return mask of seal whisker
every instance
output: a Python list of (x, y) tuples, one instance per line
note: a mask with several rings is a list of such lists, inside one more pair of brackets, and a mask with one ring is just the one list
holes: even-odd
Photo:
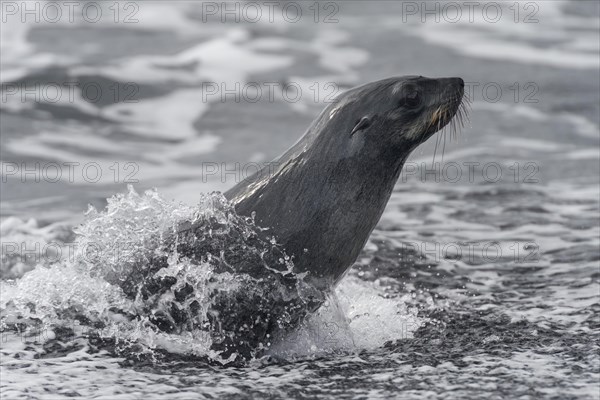
[[(435, 130), (438, 131), (441, 129), (446, 117), (446, 108), (444, 104), (441, 104), (435, 111), (431, 119), (429, 128), (435, 124), (436, 124)], [(432, 163), (435, 164), (435, 158), (437, 154), (437, 149), (439, 145), (441, 140), (442, 140), (441, 135), (437, 135), (436, 139), (436, 143), (434, 151), (434, 155)]]
[(470, 123), (469, 113), (468, 112), (467, 106), (464, 102), (459, 106), (460, 113), (461, 129), (464, 129), (466, 123)]
[(437, 135), (436, 138), (435, 146), (434, 151), (432, 163), (433, 166), (435, 163), (435, 159), (439, 143), (440, 139), (440, 135)]
[[(449, 110), (448, 108), (446, 117), (450, 120), (449, 125), (450, 136), (450, 140), (451, 140), (455, 137), (456, 129), (456, 120), (450, 114)], [(456, 102), (457, 98), (456, 96), (452, 98), (451, 104), (454, 105)]]
[[(441, 135), (445, 136), (448, 129), (451, 129), (451, 122), (448, 117), (449, 117), (449, 113), (448, 112), (449, 110), (447, 105), (444, 109), (444, 115), (443, 120), (445, 124), (443, 129), (442, 130)], [(443, 155), (443, 151), (442, 154), (442, 163), (444, 160)], [(449, 102), (450, 104), (452, 103), (450, 102)]]
[(470, 122), (469, 115), (469, 113), (472, 109), (472, 102), (468, 95), (468, 94), (465, 93), (461, 102), (460, 108), (465, 118)]
[(443, 107), (443, 111), (442, 118), (439, 119), (437, 130), (439, 131), (441, 127), (442, 122), (445, 124), (439, 136), (440, 136), (440, 140), (442, 140), (442, 154), (441, 161), (443, 165), (444, 159), (445, 145), (446, 141), (445, 138), (448, 125), (447, 126), (448, 120), (448, 108), (447, 104), (445, 104), (441, 107)]
[(435, 123), (439, 121), (439, 116), (442, 106), (439, 106), (432, 114), (427, 126), (426, 129), (430, 129)]
[(442, 165), (444, 162), (444, 158), (446, 143), (446, 132), (443, 132), (443, 139), (442, 156)]
[(469, 121), (468, 109), (470, 106), (470, 101), (467, 96), (463, 96), (457, 109), (454, 119), (454, 125), (457, 132), (459, 135), (465, 127), (465, 120)]

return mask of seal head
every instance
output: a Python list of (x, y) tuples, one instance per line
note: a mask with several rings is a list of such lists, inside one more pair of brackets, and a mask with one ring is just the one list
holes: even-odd
[(280, 157), (264, 168), (226, 192), (225, 196), (234, 203), (238, 215), (254, 215), (257, 225), (267, 228), (265, 234), (272, 235), (293, 258), (296, 272), (307, 272), (307, 278), (317, 287), (327, 289), (336, 283), (356, 259), (383, 212), (406, 159), (415, 148), (449, 123), (458, 112), (462, 115), (461, 107), (464, 91), (464, 81), (460, 78), (431, 79), (420, 76), (405, 76), (376, 81), (347, 91), (321, 113), (301, 139)]

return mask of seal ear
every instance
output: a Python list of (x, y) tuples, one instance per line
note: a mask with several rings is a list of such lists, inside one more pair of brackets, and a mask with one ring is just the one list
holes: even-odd
[(366, 128), (371, 125), (371, 120), (369, 117), (365, 116), (358, 121), (353, 129), (350, 134), (350, 136), (352, 136), (357, 132), (361, 130)]

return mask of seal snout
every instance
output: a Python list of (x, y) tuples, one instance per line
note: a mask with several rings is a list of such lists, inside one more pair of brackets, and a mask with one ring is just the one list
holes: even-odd
[(464, 79), (457, 77), (452, 78), (444, 78), (438, 79), (439, 89), (441, 96), (440, 96), (442, 101), (447, 101), (457, 97), (461, 99), (464, 93)]
[(458, 77), (454, 78), (449, 78), (453, 81), (453, 85), (454, 85), (461, 88), (462, 89), (464, 89), (464, 81), (462, 78)]
[(464, 89), (464, 81), (462, 78), (458, 77), (453, 77), (449, 78), (442, 78), (438, 79), (439, 82), (442, 87), (447, 86), (449, 86), (458, 89)]
[(427, 134), (432, 134), (442, 129), (447, 125), (452, 122), (452, 129), (455, 133), (457, 129), (457, 125), (462, 126), (464, 117), (466, 119), (466, 112), (464, 102), (464, 79), (457, 77), (443, 78), (436, 79), (435, 95), (430, 98), (431, 102), (429, 108), (429, 116), (427, 124)]

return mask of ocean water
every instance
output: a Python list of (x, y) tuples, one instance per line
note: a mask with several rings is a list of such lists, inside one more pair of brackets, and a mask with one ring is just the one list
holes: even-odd
[[(224, 16), (221, 3), (195, 1), (102, 3), (100, 14), (88, 3), (78, 3), (71, 18), (65, 7), (59, 19), (44, 2), (29, 2), (34, 14), (24, 15), (21, 3), (3, 2), (1, 32), (1, 184), (0, 381), (2, 398), (315, 398), (600, 399), (600, 9), (596, 1), (553, 1), (483, 3), (471, 11), (461, 2), (460, 17), (447, 1), (425, 7), (421, 2), (280, 2), (257, 17), (247, 3), (228, 3), (236, 13)], [(439, 134), (411, 154), (384, 214), (362, 254), (319, 311), (307, 318), (298, 330), (268, 344), (267, 355), (241, 364), (211, 351), (211, 338), (198, 327), (163, 333), (147, 321), (161, 308), (124, 296), (120, 288), (146, 250), (155, 248), (154, 237), (178, 221), (201, 217), (247, 233), (247, 222), (230, 214), (218, 195), (287, 149), (335, 94), (355, 85), (392, 75), (462, 76), (471, 103), (470, 122), (455, 138)], [(208, 304), (217, 263), (210, 259), (201, 267), (175, 263), (161, 273), (192, 283), (199, 304)], [(234, 292), (237, 283), (224, 274), (218, 284)]]

